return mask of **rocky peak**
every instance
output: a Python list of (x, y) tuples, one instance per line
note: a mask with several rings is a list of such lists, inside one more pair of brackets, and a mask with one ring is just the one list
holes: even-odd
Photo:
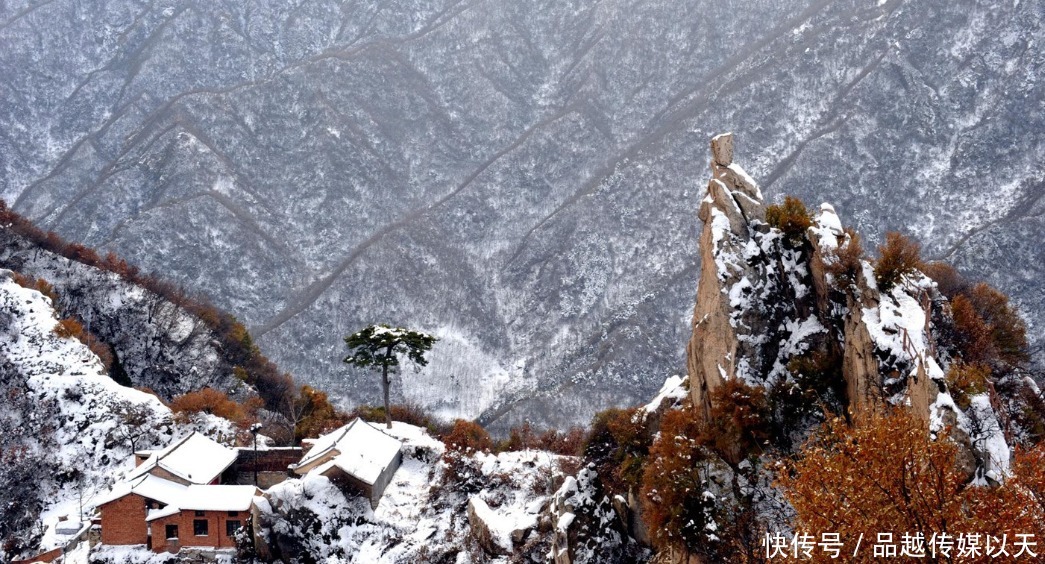
[(692, 402), (707, 416), (712, 406), (713, 392), (727, 380), (738, 378), (746, 384), (768, 388), (796, 379), (795, 366), (819, 362), (832, 367), (827, 385), (836, 389), (836, 407), (856, 416), (886, 404), (909, 406), (935, 432), (949, 427), (980, 463), (980, 469), (999, 476), (1007, 462), (985, 451), (976, 454), (973, 445), (1004, 443), (995, 413), (979, 413), (976, 417), (991, 419), (989, 435), (977, 436), (948, 394), (942, 361), (938, 358), (932, 320), (947, 303), (930, 278), (913, 272), (887, 291), (879, 290), (870, 261), (841, 252), (853, 242), (831, 204), (823, 204), (811, 218), (809, 229), (785, 232), (767, 222), (767, 208), (756, 182), (733, 162), (733, 135), (727, 133), (711, 139), (711, 178), (698, 215), (703, 222), (699, 246), (702, 263), (687, 358)]
[(764, 340), (779, 315), (761, 308), (784, 274), (806, 278), (807, 273), (797, 272), (790, 266), (797, 266), (793, 256), (784, 257), (770, 251), (779, 241), (779, 234), (773, 234), (765, 220), (765, 205), (759, 186), (741, 167), (733, 162), (733, 135), (727, 133), (711, 139), (711, 178), (698, 215), (704, 224), (700, 240), (702, 266), (693, 321), (693, 336), (687, 347), (687, 363), (692, 385), (693, 402), (706, 412), (711, 407), (707, 395), (726, 380), (736, 377), (752, 379), (772, 366), (772, 352)]

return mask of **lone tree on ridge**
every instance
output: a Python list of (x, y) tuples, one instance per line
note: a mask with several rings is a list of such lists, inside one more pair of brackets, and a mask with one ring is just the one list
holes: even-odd
[(428, 365), (425, 355), (432, 347), (437, 338), (427, 334), (398, 327), (394, 328), (382, 324), (369, 326), (356, 333), (345, 337), (344, 341), (351, 351), (350, 355), (345, 358), (343, 362), (359, 367), (380, 370), (386, 422), (388, 429), (392, 426), (389, 401), (389, 372), (394, 373), (399, 365), (399, 355), (405, 354), (409, 360), (419, 367)]

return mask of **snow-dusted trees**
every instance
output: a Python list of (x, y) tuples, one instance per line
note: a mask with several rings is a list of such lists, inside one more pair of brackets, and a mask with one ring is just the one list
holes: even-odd
[(372, 325), (344, 338), (346, 344), (352, 352), (344, 359), (345, 363), (364, 368), (371, 368), (380, 371), (387, 428), (392, 426), (389, 402), (389, 372), (394, 373), (399, 365), (399, 355), (404, 355), (417, 366), (427, 366), (425, 354), (430, 350), (437, 339), (431, 335), (398, 327), (394, 328), (384, 325)]

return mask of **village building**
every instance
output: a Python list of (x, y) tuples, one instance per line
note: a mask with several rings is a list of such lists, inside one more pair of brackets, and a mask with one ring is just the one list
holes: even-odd
[(156, 552), (166, 551), (176, 553), (183, 547), (235, 548), (237, 532), (247, 524), (255, 496), (261, 493), (258, 488), (248, 485), (195, 485), (187, 487), (179, 499), (163, 508), (148, 511), (145, 519), (152, 534), (151, 549)]
[(149, 511), (163, 508), (171, 505), (184, 495), (187, 486), (148, 474), (117, 484), (110, 493), (97, 502), (101, 523), (101, 543), (113, 545), (133, 545), (137, 544), (151, 546), (151, 537), (149, 527), (146, 521)]
[(246, 523), (254, 496), (261, 492), (252, 485), (220, 485), (223, 473), (237, 460), (238, 452), (195, 432), (158, 451), (139, 451), (135, 453), (135, 469), (96, 504), (100, 517), (101, 543), (113, 545), (142, 545), (159, 552), (166, 550), (177, 552), (182, 546), (228, 548), (235, 547), (234, 532)]
[(401, 442), (364, 421), (357, 418), (347, 425), (314, 440), (311, 447), (297, 464), (291, 466), (291, 470), (298, 475), (324, 475), (344, 489), (358, 491), (369, 499), (372, 507), (376, 508), (384, 491), (402, 461)]
[(185, 485), (198, 484), (219, 484), (222, 473), (237, 460), (237, 451), (226, 447), (199, 433), (193, 432), (180, 440), (159, 451), (135, 451), (136, 467), (127, 479), (132, 480), (147, 474)]

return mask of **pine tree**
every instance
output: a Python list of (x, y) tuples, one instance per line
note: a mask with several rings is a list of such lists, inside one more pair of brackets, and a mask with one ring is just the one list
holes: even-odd
[(427, 334), (398, 327), (394, 328), (384, 325), (371, 325), (354, 334), (345, 337), (344, 341), (352, 352), (344, 359), (345, 363), (359, 367), (380, 370), (386, 422), (388, 428), (392, 427), (389, 399), (389, 372), (394, 373), (399, 365), (399, 356), (404, 355), (417, 366), (427, 366), (425, 355), (431, 349), (437, 338)]

